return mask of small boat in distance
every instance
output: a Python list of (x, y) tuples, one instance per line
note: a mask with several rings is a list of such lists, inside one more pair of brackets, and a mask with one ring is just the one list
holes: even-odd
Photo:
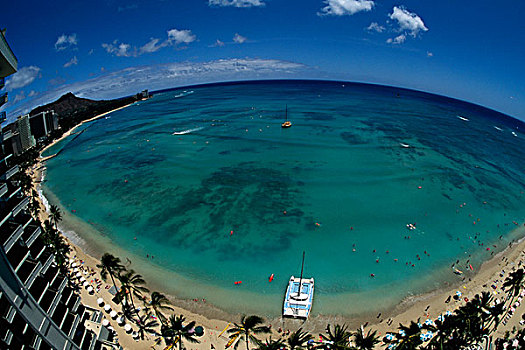
[(517, 137), (517, 136), (516, 132), (512, 131), (511, 134), (516, 137)]
[(287, 106), (286, 104), (285, 115), (285, 121), (286, 122), (282, 123), (281, 127), (284, 128), (289, 128), (293, 125), (292, 124), (291, 122), (287, 120)]
[(469, 121), (469, 119), (459, 115), (457, 117), (461, 120), (465, 121)]
[(299, 278), (291, 276), (286, 292), (284, 301), (283, 312), (283, 316), (308, 319), (313, 304), (314, 284), (314, 278), (303, 279), (303, 273), (305, 252), (303, 250), (303, 257), (302, 261), (301, 274)]
[(408, 144), (404, 143), (400, 143), (400, 146), (404, 148), (409, 148), (412, 147)]

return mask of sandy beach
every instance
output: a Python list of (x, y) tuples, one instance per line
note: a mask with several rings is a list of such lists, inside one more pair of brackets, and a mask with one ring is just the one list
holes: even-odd
[[(512, 243), (504, 250), (496, 254), (476, 271), (466, 274), (464, 281), (459, 276), (457, 283), (451, 284), (445, 288), (428, 293), (407, 298), (391, 311), (381, 313), (372, 319), (350, 318), (339, 316), (320, 315), (312, 317), (305, 323), (294, 320), (283, 320), (279, 317), (268, 321), (272, 326), (272, 339), (280, 338), (279, 329), (294, 331), (301, 326), (316, 336), (324, 331), (327, 324), (345, 323), (353, 330), (368, 322), (367, 329), (377, 330), (381, 337), (390, 331), (395, 332), (400, 323), (404, 324), (420, 319), (422, 324), (427, 318), (435, 320), (439, 316), (465, 303), (465, 298), (470, 299), (483, 291), (490, 291), (497, 298), (504, 299), (505, 292), (501, 289), (503, 282), (509, 273), (521, 266), (525, 260), (525, 238)], [(183, 314), (187, 320), (194, 320), (206, 330), (200, 344), (186, 344), (187, 349), (207, 349), (224, 347), (228, 340), (226, 332), (221, 337), (217, 336), (228, 326), (229, 322), (238, 322), (240, 315), (232, 315), (222, 312), (216, 312), (217, 318), (209, 317), (210, 312), (206, 312), (214, 306), (192, 300), (182, 300), (169, 296), (175, 306), (172, 314)], [(100, 290), (91, 295), (82, 287), (82, 303), (103, 310), (97, 303), (97, 298), (102, 298), (114, 310), (119, 311), (120, 307), (112, 303), (108, 289), (111, 283), (97, 283), (95, 278), (101, 279), (99, 270), (96, 266), (98, 259), (105, 251), (94, 251), (93, 247), (86, 248), (68, 240), (72, 248), (71, 256), (89, 278), (85, 278), (95, 287), (100, 285)], [(104, 311), (102, 311), (117, 332), (120, 343), (125, 349), (147, 349), (154, 348), (161, 349), (165, 347), (163, 342), (156, 345), (156, 337), (152, 336), (143, 341), (136, 341)], [(525, 307), (521, 304), (507, 324), (501, 324), (495, 336), (500, 336), (520, 323), (521, 316), (525, 311)], [(38, 189), (45, 166), (42, 160), (33, 166), (31, 173), (35, 189)], [(513, 233), (518, 237), (525, 237), (525, 227), (521, 223)], [(47, 146), (44, 150), (71, 134), (81, 123), (67, 132), (58, 140)], [(452, 298), (447, 304), (446, 299), (458, 291), (462, 293), (461, 299), (457, 301)], [(45, 219), (47, 215), (44, 205), (41, 200), (41, 219)], [(112, 111), (99, 115), (84, 122), (85, 123), (102, 117)], [(149, 276), (143, 276), (147, 283)], [(497, 286), (494, 290), (491, 285)]]

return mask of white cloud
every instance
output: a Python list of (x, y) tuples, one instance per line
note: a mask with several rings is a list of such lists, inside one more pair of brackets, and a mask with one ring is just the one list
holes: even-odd
[(155, 52), (164, 47), (182, 44), (188, 44), (195, 41), (198, 38), (189, 30), (183, 30), (171, 29), (167, 31), (167, 38), (163, 41), (157, 38), (151, 38), (149, 42), (138, 48), (129, 44), (120, 42), (116, 39), (111, 43), (103, 43), (102, 47), (109, 53), (119, 57), (136, 57), (143, 54)]
[(67, 68), (73, 65), (77, 65), (78, 64), (78, 60), (76, 56), (74, 56), (71, 60), (65, 63), (63, 67)]
[(210, 45), (210, 47), (222, 47), (226, 44), (225, 43), (218, 39), (215, 39), (217, 40), (213, 43), (215, 44)]
[(190, 31), (192, 30), (182, 30), (172, 29), (167, 31), (168, 37), (167, 41), (171, 43), (171, 42), (175, 41), (175, 44), (183, 43), (188, 44), (195, 41), (196, 39), (196, 35), (195, 35)]
[(372, 22), (366, 29), (369, 31), (374, 31), (380, 33), (382, 33), (385, 29), (385, 27), (380, 25), (376, 22)]
[(231, 6), (240, 8), (244, 7), (258, 7), (265, 6), (265, 5), (264, 1), (260, 0), (209, 0), (209, 6)]
[(152, 53), (157, 51), (161, 48), (164, 47), (162, 43), (158, 45), (157, 44), (159, 43), (160, 39), (155, 38), (151, 38), (149, 42), (144, 45), (140, 48), (140, 53)]
[(390, 19), (397, 21), (399, 26), (399, 30), (407, 32), (414, 37), (421, 31), (428, 31), (428, 29), (425, 25), (423, 21), (417, 14), (410, 12), (403, 7), (394, 6), (392, 14), (389, 15)]
[(236, 32), (233, 38), (233, 41), (236, 43), (241, 44), (246, 42), (247, 40), (247, 38), (237, 33)]
[(325, 0), (324, 2), (327, 6), (323, 7), (320, 12), (316, 13), (320, 16), (327, 15), (341, 16), (344, 15), (352, 15), (359, 12), (364, 11), (370, 11), (375, 4), (373, 0)]
[(260, 79), (305, 78), (316, 78), (319, 73), (311, 68), (302, 64), (286, 61), (267, 59), (225, 59), (198, 63), (188, 62), (181, 62), (131, 67), (109, 73), (81, 82), (63, 85), (39, 94), (34, 99), (27, 99), (19, 106), (7, 106), (11, 111), (7, 115), (14, 116), (26, 113), (36, 106), (51, 102), (69, 91), (80, 97), (96, 99), (107, 99), (116, 98), (133, 94), (146, 88), (151, 91), (195, 84), (228, 81)]
[(401, 34), (396, 37), (392, 39), (392, 38), (387, 39), (386, 43), (399, 44), (403, 43), (406, 39), (406, 35), (405, 34)]
[(6, 82), (6, 89), (9, 91), (20, 88), (24, 87), (32, 83), (40, 74), (41, 69), (36, 66), (27, 66), (20, 69), (9, 78)]
[(119, 43), (116, 39), (113, 42), (109, 44), (105, 43), (102, 44), (102, 47), (109, 53), (119, 57), (128, 57), (135, 56), (137, 55), (136, 48), (134, 50), (130, 50), (131, 46), (130, 44), (123, 43)]
[(15, 103), (19, 102), (24, 99), (26, 98), (25, 93), (24, 91), (21, 91), (17, 94), (16, 94), (13, 100), (13, 103)]
[(60, 51), (64, 50), (69, 47), (76, 46), (78, 42), (76, 33), (74, 33), (70, 35), (63, 34), (59, 36), (55, 44), (55, 50)]
[(34, 90), (31, 90), (29, 94), (28, 93), (28, 97), (32, 97), (38, 94), (39, 93)]

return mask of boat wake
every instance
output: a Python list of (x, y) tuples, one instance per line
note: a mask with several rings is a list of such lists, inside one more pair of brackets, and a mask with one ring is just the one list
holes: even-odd
[(184, 90), (184, 91), (174, 96), (174, 98), (180, 98), (194, 93), (194, 91), (192, 90), (188, 91)]
[(503, 131), (504, 130), (496, 126), (494, 126), (495, 129), (499, 131)]
[(171, 134), (173, 135), (182, 135), (189, 134), (193, 132), (202, 130), (204, 128), (202, 127), (196, 127), (198, 128), (189, 129), (181, 131), (176, 131)]

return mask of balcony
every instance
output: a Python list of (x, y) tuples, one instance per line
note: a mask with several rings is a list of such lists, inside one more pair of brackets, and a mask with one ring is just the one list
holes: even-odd
[(8, 191), (8, 188), (6, 183), (2, 183), (0, 186), (0, 197), (4, 196)]
[(41, 228), (38, 226), (33, 225), (29, 225), (24, 231), (24, 233), (27, 233), (27, 237), (24, 237), (25, 242), (28, 247), (32, 247), (31, 246), (40, 235), (41, 233)]
[(7, 117), (6, 113), (5, 111), (1, 111), (0, 114), (0, 123), (2, 123), (6, 121)]
[(2, 226), (2, 230), (0, 231), (2, 236), (3, 245), (6, 253), (10, 251), (13, 246), (21, 237), (24, 232), (23, 227), (18, 224), (10, 222), (6, 225)]
[(2, 89), (5, 85), (5, 79), (4, 77), (0, 77), (0, 89)]
[(27, 197), (25, 197), (13, 208), (12, 213), (13, 211), (13, 216), (15, 216), (21, 211), (24, 209), (26, 209), (29, 203), (29, 198)]
[(3, 33), (0, 33), (0, 77), (6, 77), (16, 72), (17, 71), (18, 63), (17, 59), (8, 44), (5, 38)]
[(0, 94), (0, 106), (1, 106), (8, 102), (8, 96), (7, 92), (5, 92)]
[(7, 180), (17, 173), (18, 173), (19, 170), (19, 166), (17, 165), (15, 165), (2, 175), (0, 176), (0, 180)]
[[(52, 254), (50, 254), (47, 259), (43, 265), (42, 271), (45, 272), (47, 272), (48, 269), (54, 261), (55, 256)], [(52, 277), (55, 278), (56, 276)], [(51, 282), (50, 280), (49, 282)]]

